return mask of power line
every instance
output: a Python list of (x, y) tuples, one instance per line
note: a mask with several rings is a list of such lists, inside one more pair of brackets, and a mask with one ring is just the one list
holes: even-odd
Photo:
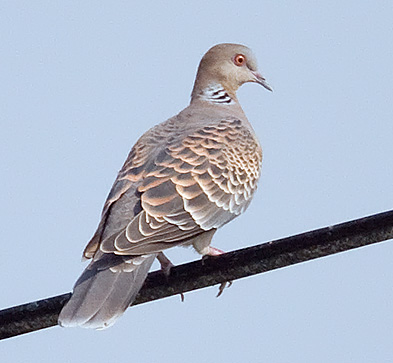
[[(159, 271), (153, 272), (149, 274), (145, 284), (133, 305), (139, 304), (198, 289), (287, 266), (379, 242), (393, 238), (393, 210), (386, 212), (320, 229), (231, 252), (218, 256), (192, 262), (172, 268), (168, 279)], [(57, 318), (61, 309), (70, 297), (71, 293), (53, 297), (5, 309), (0, 311), (0, 340), (57, 325)]]

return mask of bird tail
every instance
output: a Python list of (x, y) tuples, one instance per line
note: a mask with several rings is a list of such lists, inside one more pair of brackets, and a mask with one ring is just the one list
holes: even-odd
[(145, 280), (149, 270), (157, 254), (142, 255), (138, 256), (119, 256), (111, 254), (105, 254), (96, 261), (93, 261), (84, 271), (75, 284), (72, 296), (60, 313), (58, 320), (59, 324), (64, 327), (71, 327), (80, 326), (86, 328), (103, 329), (112, 325), (116, 320), (120, 316), (124, 313), (127, 308), (134, 300)]

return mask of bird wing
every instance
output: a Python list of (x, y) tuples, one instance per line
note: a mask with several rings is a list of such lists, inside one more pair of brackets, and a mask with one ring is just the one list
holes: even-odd
[[(101, 252), (122, 255), (137, 255), (158, 252), (176, 245), (186, 243), (190, 239), (206, 231), (220, 227), (240, 214), (248, 207), (257, 185), (262, 157), (261, 149), (257, 140), (247, 126), (237, 119), (226, 119), (214, 124), (198, 128), (187, 136), (174, 138), (166, 142), (156, 153), (152, 152), (152, 148), (146, 147), (146, 142), (161, 141), (153, 136), (161, 134), (153, 129), (149, 140), (142, 138), (134, 147), (119, 174), (105, 205), (101, 222), (97, 232), (85, 250), (85, 257), (92, 257), (99, 246)], [(127, 216), (128, 220), (124, 228), (111, 230), (109, 221), (112, 215), (119, 215), (118, 211), (123, 211), (122, 218), (129, 208), (133, 206), (133, 212)]]

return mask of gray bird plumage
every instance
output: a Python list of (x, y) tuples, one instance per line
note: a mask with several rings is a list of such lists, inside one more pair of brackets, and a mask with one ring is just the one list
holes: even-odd
[(119, 173), (105, 204), (100, 223), (95, 234), (85, 249), (84, 256), (93, 260), (75, 283), (72, 297), (60, 313), (59, 324), (63, 326), (78, 326), (101, 329), (111, 325), (133, 301), (142, 286), (151, 265), (159, 253), (174, 246), (191, 245), (202, 255), (215, 255), (218, 251), (209, 245), (216, 230), (246, 210), (256, 189), (262, 157), (262, 152), (254, 132), (236, 98), (236, 90), (245, 82), (257, 82), (270, 89), (263, 77), (257, 71), (255, 58), (247, 46), (232, 44), (220, 44), (210, 49), (201, 60), (190, 105), (177, 115), (147, 131), (136, 143)]

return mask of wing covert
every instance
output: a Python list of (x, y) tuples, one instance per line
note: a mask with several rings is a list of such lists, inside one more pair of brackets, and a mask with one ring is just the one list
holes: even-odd
[[(217, 124), (203, 127), (185, 137), (179, 137), (176, 142), (168, 143), (154, 155), (144, 152), (146, 148), (136, 145), (118, 176), (118, 182), (125, 181), (135, 186), (140, 198), (140, 212), (130, 218), (129, 222), (121, 231), (117, 231), (102, 241), (100, 248), (103, 252), (122, 255), (158, 252), (174, 245), (181, 244), (203, 232), (220, 227), (242, 213), (248, 206), (256, 188), (262, 156), (261, 149), (254, 135), (238, 120), (224, 120)], [(118, 202), (112, 198), (106, 203), (115, 209)]]

